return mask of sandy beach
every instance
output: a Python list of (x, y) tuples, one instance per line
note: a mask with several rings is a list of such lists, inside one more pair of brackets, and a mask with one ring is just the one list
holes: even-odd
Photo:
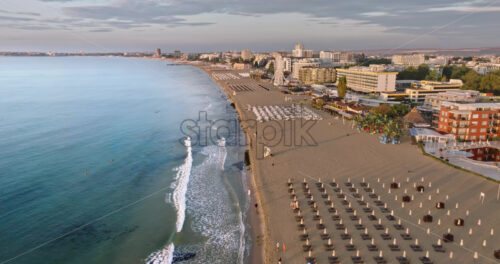
[[(411, 145), (408, 139), (397, 145), (379, 143), (377, 136), (357, 132), (350, 121), (344, 122), (323, 112), (316, 112), (324, 118), (314, 123), (309, 131), (314, 142), (300, 142), (300, 134), (290, 120), (258, 123), (253, 122), (256, 117), (247, 106), (290, 105), (283, 94), (268, 83), (263, 83), (244, 77), (224, 79), (214, 77), (214, 73), (238, 75), (239, 71), (221, 69), (208, 66), (198, 66), (214, 79), (232, 100), (240, 116), (242, 126), (248, 138), (251, 161), (252, 204), (257, 203), (257, 211), (252, 205), (249, 216), (253, 228), (252, 239), (254, 243), (251, 259), (252, 263), (277, 263), (281, 257), (282, 263), (304, 263), (308, 253), (303, 250), (305, 243), (298, 238), (302, 232), (297, 229), (298, 224), (291, 206), (292, 201), (287, 181), (291, 179), (312, 248), (311, 255), (319, 263), (327, 263), (332, 251), (326, 250), (320, 234), (324, 232), (330, 234), (337, 258), (343, 263), (353, 263), (353, 257), (358, 256), (366, 263), (375, 263), (374, 257), (381, 255), (389, 263), (398, 263), (396, 258), (404, 255), (410, 263), (421, 263), (420, 258), (427, 255), (433, 263), (498, 263), (494, 256), (494, 251), (499, 249), (500, 203), (497, 199), (498, 183), (458, 170), (423, 155), (415, 145)], [(312, 213), (302, 183), (306, 179), (308, 190), (317, 202), (317, 213)], [(338, 220), (333, 220), (326, 197), (332, 200), (344, 228), (337, 229)], [(272, 129), (266, 129), (271, 122), (285, 136), (278, 143)], [(327, 231), (317, 228), (318, 221), (313, 220), (314, 214), (319, 214)], [(271, 146), (272, 157), (263, 158), (263, 146)], [(443, 234), (450, 232), (454, 238), (453, 242), (443, 242)], [(434, 221), (427, 223), (422, 220), (425, 214), (430, 214)], [(460, 218), (465, 222), (464, 226), (455, 226), (454, 221)], [(423, 251), (413, 251), (411, 245), (417, 243)], [(287, 95), (296, 103), (304, 97)], [(369, 251), (367, 246), (372, 243), (376, 244), (377, 250)], [(445, 252), (437, 252), (432, 245), (440, 245)], [(412, 197), (410, 202), (402, 202), (402, 196)], [(417, 192), (416, 186), (425, 186), (424, 192)], [(399, 250), (391, 250), (390, 245), (395, 242)], [(444, 208), (436, 208), (437, 202), (443, 202)], [(378, 231), (374, 225), (379, 223), (384, 227)], [(369, 234), (371, 239), (361, 238), (363, 233)], [(348, 233), (350, 238), (345, 240), (340, 237)], [(287, 135), (293, 131), (291, 138), (296, 140), (287, 140)], [(396, 183), (397, 189), (390, 189), (391, 183)], [(375, 200), (380, 200), (382, 206), (375, 206)], [(389, 234), (390, 239), (384, 240), (383, 233)], [(410, 235), (409, 239), (403, 239), (403, 233)], [(316, 182), (323, 182), (324, 186), (316, 186)], [(373, 212), (364, 212), (365, 208), (371, 208)], [(369, 215), (374, 215), (377, 220), (370, 220)], [(355, 249), (347, 248), (347, 244), (354, 245)], [(332, 186), (331, 181), (337, 182), (338, 186)]]

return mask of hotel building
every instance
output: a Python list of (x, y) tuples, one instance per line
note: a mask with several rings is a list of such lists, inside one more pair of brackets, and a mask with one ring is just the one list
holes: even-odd
[(407, 99), (413, 102), (421, 102), (425, 101), (426, 97), (430, 95), (433, 95), (447, 91), (459, 90), (463, 86), (463, 82), (460, 80), (451, 79), (450, 82), (426, 81), (427, 80), (420, 81), (420, 85), (414, 88), (405, 89), (405, 94), (407, 95)]
[(334, 68), (320, 67), (304, 67), (299, 70), (299, 81), (305, 84), (315, 84), (332, 83), (336, 81), (336, 71)]
[(360, 92), (367, 93), (384, 92), (388, 92), (395, 91), (396, 78), (397, 72), (377, 72), (354, 68), (348, 69), (337, 69), (337, 82), (340, 77), (346, 77), (347, 83), (347, 87), (353, 90)]
[(500, 117), (500, 103), (478, 103), (464, 104), (449, 102), (443, 102), (440, 111), (437, 130), (441, 132), (453, 135), (457, 140), (476, 141), (491, 139), (500, 137)]

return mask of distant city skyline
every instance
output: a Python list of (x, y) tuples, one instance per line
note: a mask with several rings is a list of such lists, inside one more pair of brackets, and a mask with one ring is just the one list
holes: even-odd
[(77, 52), (153, 51), (159, 47), (165, 52), (180, 50), (184, 52), (202, 52), (249, 49), (255, 51), (292, 50), (295, 43), (303, 43), (307, 49), (325, 50), (398, 49), (425, 48), (466, 48), (500, 46), (500, 37), (495, 30), (500, 24), (500, 1), (475, 0), (458, 2), (453, 0), (431, 1), (384, 0), (377, 3), (368, 0), (341, 2), (318, 0), (303, 1), (299, 0), (248, 0), (172, 0), (166, 1), (148, 0), (1, 0), (0, 5), (0, 25), (2, 36), (0, 51), (44, 51)]

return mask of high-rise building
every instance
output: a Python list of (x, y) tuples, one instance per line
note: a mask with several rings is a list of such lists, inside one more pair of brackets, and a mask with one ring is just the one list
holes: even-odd
[(304, 57), (304, 48), (303, 44), (297, 44), (296, 43), (295, 48), (292, 52), (292, 56), (294, 57), (298, 57), (299, 58)]
[(246, 49), (244, 50), (242, 50), (241, 53), (241, 58), (244, 60), (250, 60), (253, 56), (252, 52), (250, 50)]
[(275, 57), (275, 63), (274, 70), (275, 68), (274, 75), (274, 85), (278, 86), (284, 84), (284, 71), (285, 63), (283, 59), (280, 54), (277, 54)]
[(314, 54), (314, 51), (312, 50), (303, 50), (303, 57), (308, 58), (312, 58)]
[(292, 59), (288, 57), (283, 57), (284, 65), (284, 71), (291, 72), (292, 70)]
[(299, 81), (305, 84), (315, 84), (332, 83), (336, 81), (336, 71), (334, 68), (328, 67), (304, 67), (299, 70)]
[(155, 56), (157, 57), (161, 57), (162, 53), (161, 55), (161, 50), (162, 49), (158, 48), (156, 50)]
[(362, 68), (352, 68), (348, 69), (337, 69), (337, 82), (340, 77), (346, 77), (347, 87), (351, 89), (356, 91), (365, 93), (384, 92), (388, 92), (395, 91), (396, 79), (397, 72), (375, 72)]
[(421, 64), (425, 63), (425, 55), (423, 54), (412, 54), (410, 55), (393, 55), (392, 59), (392, 63), (397, 65), (410, 66), (417, 66)]
[(465, 104), (450, 102), (443, 102), (441, 105), (437, 131), (454, 135), (457, 140), (466, 140), (475, 141), (492, 139), (500, 137), (500, 103), (473, 103)]

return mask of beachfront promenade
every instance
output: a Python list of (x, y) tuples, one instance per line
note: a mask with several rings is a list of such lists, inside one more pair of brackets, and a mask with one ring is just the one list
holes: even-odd
[[(309, 131), (316, 144), (290, 144), (285, 140), (277, 143), (264, 128), (267, 122), (250, 124), (244, 120), (257, 118), (248, 106), (291, 105), (284, 95), (268, 84), (259, 83), (249, 78), (213, 79), (224, 89), (236, 106), (242, 120), (242, 127), (249, 136), (252, 167), (258, 198), (260, 216), (264, 222), (263, 233), (265, 243), (257, 243), (257, 249), (264, 249), (265, 263), (277, 263), (280, 257), (283, 263), (304, 263), (309, 254), (319, 263), (327, 263), (334, 247), (336, 256), (341, 263), (355, 263), (358, 259), (368, 263), (399, 263), (397, 257), (404, 257), (411, 263), (425, 263), (425, 255), (434, 263), (498, 263), (493, 254), (500, 243), (500, 213), (500, 203), (497, 199), (498, 184), (453, 168), (422, 155), (418, 148), (404, 141), (400, 145), (380, 144), (377, 137), (352, 130), (350, 121), (345, 123), (324, 113), (316, 112), (324, 118), (316, 122)], [(272, 157), (262, 158), (262, 146), (272, 145)], [(290, 132), (292, 126), (285, 125), (289, 120), (278, 120), (285, 134)], [(219, 75), (225, 71), (206, 67), (205, 71), (211, 76), (215, 72)], [(453, 234), (453, 242), (444, 242), (443, 237), (445, 233)], [(424, 215), (432, 215), (432, 222), (424, 222)], [(324, 233), (330, 237), (332, 246), (325, 246), (328, 242)], [(463, 226), (454, 224), (457, 219), (463, 220)], [(308, 240), (303, 240), (304, 227), (308, 236)], [(302, 98), (291, 96), (295, 104)], [(291, 205), (295, 200), (299, 209), (294, 209)], [(416, 190), (419, 185), (425, 188), (420, 191)], [(232, 70), (224, 70), (229, 73), (238, 74)], [(253, 263), (259, 263), (257, 256)], [(307, 245), (311, 246), (310, 254)], [(303, 184), (305, 178), (307, 185)]]

